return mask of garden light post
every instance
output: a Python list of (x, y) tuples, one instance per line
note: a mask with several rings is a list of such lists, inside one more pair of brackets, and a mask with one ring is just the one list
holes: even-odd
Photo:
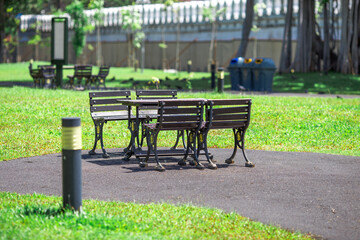
[(82, 201), (82, 181), (81, 158), (81, 150), (82, 146), (81, 131), (81, 122), (80, 118), (62, 118), (62, 167), (63, 189), (63, 207), (73, 209), (77, 211), (81, 211)]
[(224, 68), (220, 67), (219, 69), (218, 67), (218, 92), (221, 93), (224, 91)]
[(53, 17), (52, 20), (51, 46), (51, 64), (56, 64), (56, 86), (61, 86), (63, 77), (63, 65), (66, 65), (68, 62), (68, 19), (65, 17)]

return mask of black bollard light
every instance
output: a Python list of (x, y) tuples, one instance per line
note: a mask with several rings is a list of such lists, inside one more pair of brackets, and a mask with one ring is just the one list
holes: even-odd
[(218, 67), (218, 92), (221, 93), (224, 91), (224, 70), (221, 66), (219, 69)]
[(192, 62), (193, 61), (189, 60), (187, 62), (187, 72), (190, 73), (191, 73), (192, 69)]
[(211, 64), (211, 89), (214, 90), (215, 88), (215, 76), (216, 66), (215, 64)]
[(73, 209), (77, 211), (81, 211), (82, 201), (82, 181), (81, 158), (81, 150), (82, 146), (81, 131), (81, 122), (80, 118), (62, 118), (62, 166), (63, 188), (63, 207)]

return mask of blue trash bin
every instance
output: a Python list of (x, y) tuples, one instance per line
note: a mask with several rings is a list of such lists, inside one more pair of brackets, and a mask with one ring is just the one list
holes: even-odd
[(241, 85), (245, 89), (243, 90), (252, 91), (254, 90), (254, 83), (253, 70), (254, 66), (253, 59), (251, 58), (246, 58), (241, 66), (240, 66), (242, 74), (242, 78), (243, 80)]
[(270, 58), (256, 58), (252, 65), (253, 77), (254, 86), (253, 91), (258, 91), (271, 92), (272, 90), (273, 77), (275, 73), (276, 69), (276, 67), (274, 61)]
[(227, 68), (230, 73), (231, 83), (231, 90), (238, 91), (240, 90), (240, 86), (244, 85), (241, 83), (243, 82), (241, 69), (240, 67), (243, 63), (244, 62), (244, 58), (240, 57), (238, 58), (234, 58), (231, 60), (229, 65), (228, 68)]

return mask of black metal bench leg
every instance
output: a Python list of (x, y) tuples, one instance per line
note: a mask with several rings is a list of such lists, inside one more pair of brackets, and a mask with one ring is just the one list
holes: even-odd
[(131, 136), (130, 142), (128, 147), (124, 149), (125, 153), (126, 153), (124, 159), (126, 161), (128, 161), (133, 154), (134, 154), (135, 150), (135, 143), (137, 130), (136, 127), (136, 122), (134, 121), (129, 121), (128, 128), (130, 130)]
[(88, 153), (89, 155), (93, 155), (97, 154), (95, 152), (98, 140), (99, 140), (100, 127), (99, 126), (96, 122), (94, 122), (95, 130), (95, 136), (94, 145), (92, 149), (92, 151), (91, 149)]
[(239, 148), (242, 150), (243, 154), (244, 157), (246, 162), (245, 163), (245, 167), (255, 167), (255, 164), (249, 161), (245, 152), (244, 137), (245, 139), (245, 131), (241, 130), (238, 130), (238, 135), (240, 131), (241, 146), (239, 142), (237, 142)]
[[(188, 142), (186, 146), (186, 149), (184, 157), (179, 162), (178, 160), (178, 165), (183, 166), (187, 165), (186, 164), (186, 161), (190, 151), (190, 146), (189, 142)], [(186, 133), (188, 135), (190, 134), (187, 130)], [(187, 141), (189, 141), (189, 136), (187, 137)], [(190, 162), (191, 165), (196, 165), (191, 163), (193, 162)]]
[(211, 169), (215, 170), (217, 169), (217, 165), (213, 163), (212, 158), (209, 153), (208, 151), (207, 144), (207, 133), (203, 133), (201, 131), (198, 135), (199, 139), (198, 140), (199, 145), (198, 148), (198, 155), (199, 157), (200, 150), (204, 150), (206, 158), (209, 163), (209, 164), (208, 168)]
[(104, 147), (103, 140), (103, 127), (105, 123), (103, 122), (99, 124), (100, 128), (100, 138), (101, 148), (103, 152), (103, 158), (110, 158), (109, 154), (106, 151)]
[[(233, 160), (237, 152), (237, 147), (239, 146), (238, 142), (242, 139), (240, 139), (240, 135), (239, 135), (240, 133), (234, 129), (233, 128), (234, 143), (234, 147), (232, 155), (231, 154), (230, 158), (226, 159), (225, 162), (225, 163), (229, 164), (233, 164), (234, 162), (234, 160)], [(238, 138), (239, 136), (239, 140)]]
[(95, 130), (95, 138), (94, 145), (92, 149), (93, 150), (90, 150), (88, 154), (90, 155), (94, 155), (96, 154), (95, 152), (97, 144), (97, 143), (100, 139), (101, 146), (103, 153), (103, 158), (108, 158), (110, 157), (104, 148), (103, 141), (103, 128), (104, 122), (94, 122)]
[(177, 149), (176, 148), (179, 142), (180, 138), (182, 138), (182, 140), (184, 148), (186, 148), (184, 133), (184, 130), (178, 130), (177, 133), (177, 138), (175, 143), (173, 147), (171, 147), (171, 150)]
[(204, 166), (199, 162), (197, 148), (197, 142), (196, 144), (197, 138), (196, 134), (194, 131), (190, 131), (187, 135), (188, 135), (188, 138), (186, 152), (184, 158), (178, 162), (179, 165), (183, 165), (179, 163), (181, 163), (185, 162), (186, 164), (186, 159), (191, 149), (193, 153), (193, 155), (194, 161), (190, 162), (190, 165), (196, 165), (196, 168), (200, 170), (204, 170)]

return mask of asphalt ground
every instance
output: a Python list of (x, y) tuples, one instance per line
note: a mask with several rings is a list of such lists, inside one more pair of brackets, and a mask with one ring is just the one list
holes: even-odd
[[(93, 156), (88, 155), (86, 150), (82, 152), (83, 199), (94, 199), (110, 201), (135, 202), (139, 203), (162, 202), (177, 204), (189, 204), (222, 209), (227, 212), (236, 212), (257, 221), (304, 233), (310, 233), (326, 239), (360, 239), (360, 157), (334, 155), (311, 153), (256, 151), (248, 150), (247, 153), (250, 160), (256, 164), (255, 168), (245, 168), (241, 151), (237, 154), (234, 165), (228, 165), (224, 163), (224, 159), (231, 155), (231, 149), (211, 149), (211, 152), (217, 160), (218, 170), (207, 169), (200, 171), (189, 165), (182, 167), (176, 164), (179, 158), (161, 158), (166, 172), (158, 172), (154, 170), (155, 163), (151, 162), (148, 168), (143, 169), (138, 167), (137, 161), (133, 158), (129, 161), (122, 160), (123, 156), (119, 149), (109, 149), (111, 159), (103, 159), (100, 154)], [(0, 162), (0, 191), (16, 192), (22, 194), (41, 193), (41, 194), (62, 196), (62, 166), (61, 153), (48, 155)]]

